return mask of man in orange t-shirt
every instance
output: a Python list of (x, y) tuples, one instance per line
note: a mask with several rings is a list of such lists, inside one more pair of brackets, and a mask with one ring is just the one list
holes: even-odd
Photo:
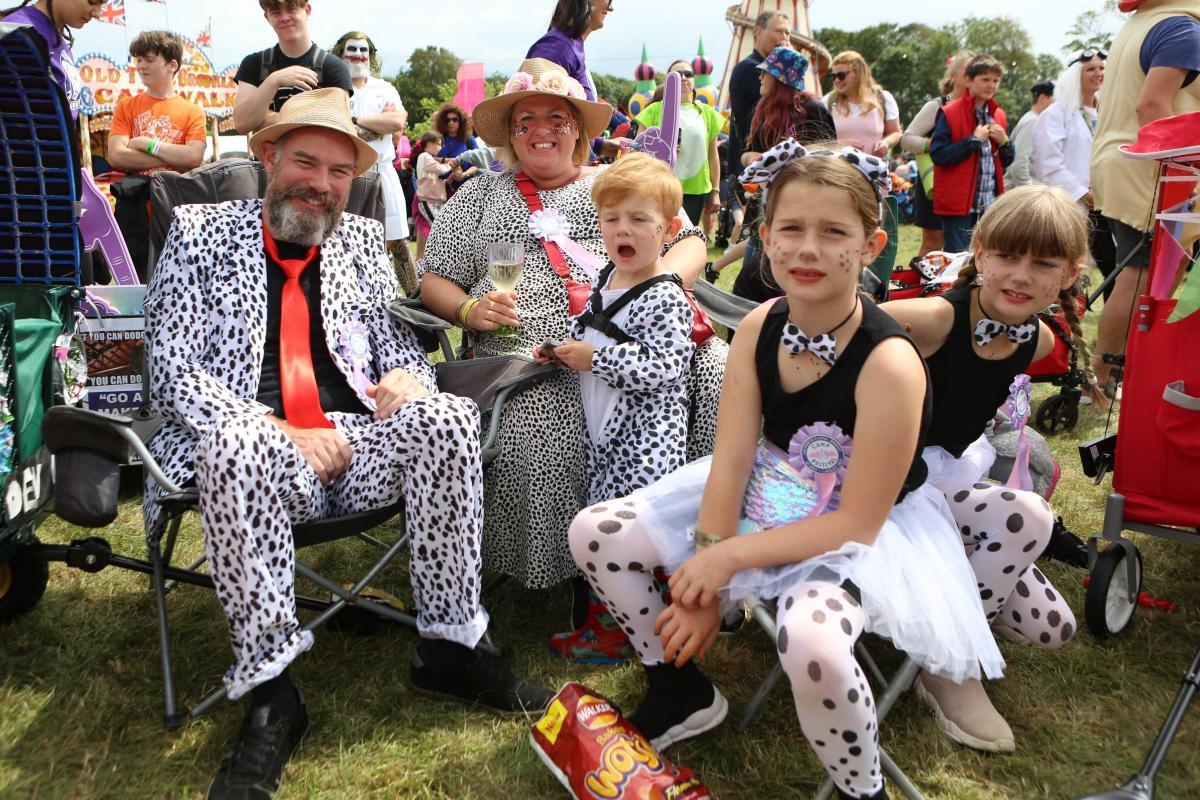
[(206, 147), (206, 128), (204, 114), (198, 106), (176, 94), (174, 85), (183, 57), (183, 46), (178, 36), (168, 31), (146, 31), (136, 37), (129, 48), (145, 90), (136, 96), (121, 98), (115, 108), (107, 152), (110, 165), (127, 173), (148, 175), (165, 170), (185, 172), (201, 165)]

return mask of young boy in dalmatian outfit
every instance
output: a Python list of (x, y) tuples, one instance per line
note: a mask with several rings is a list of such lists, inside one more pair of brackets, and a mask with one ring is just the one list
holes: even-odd
[[(586, 422), (588, 504), (595, 504), (646, 487), (686, 464), (689, 412), (687, 382), (694, 345), (691, 337), (693, 314), (678, 278), (663, 267), (661, 248), (679, 232), (682, 189), (667, 165), (647, 154), (626, 155), (596, 178), (592, 194), (610, 262), (594, 281), (587, 309), (571, 321), (571, 338), (555, 348), (534, 353), (539, 362), (552, 361), (578, 371)], [(597, 597), (587, 586), (588, 620), (576, 630), (551, 636), (550, 648), (569, 659), (586, 663), (613, 663), (634, 655), (627, 638)]]
[[(410, 676), (416, 688), (507, 711), (544, 708), (552, 693), (516, 678), (496, 657), (476, 648), (489, 622), (479, 596), (482, 479), (476, 405), (464, 398), (437, 392), (433, 370), (409, 327), (391, 322), (384, 305), (397, 294), (379, 223), (343, 213), (353, 179), (377, 161), (375, 151), (355, 135), (345, 91), (331, 87), (299, 95), (285, 106), (277, 123), (256, 133), (250, 146), (269, 174), (265, 199), (179, 207), (145, 301), (154, 403), (166, 422), (150, 449), (168, 477), (181, 485), (195, 479), (209, 567), (230, 628), (236, 661), (224, 678), (232, 700), (250, 693), (250, 707), (237, 740), (209, 789), (209, 798), (263, 798), (272, 795), (285, 763), (309, 725), (304, 703), (288, 676), (288, 665), (314, 642), (295, 617), (293, 523), (365, 511), (405, 499), (405, 525), (412, 538), (410, 572), (421, 638)], [(160, 489), (149, 480), (144, 502), (149, 537), (161, 536)]]

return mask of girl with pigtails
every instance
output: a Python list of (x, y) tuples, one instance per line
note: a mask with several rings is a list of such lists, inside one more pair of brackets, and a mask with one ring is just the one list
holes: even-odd
[[(849, 148), (811, 151), (788, 138), (750, 166), (740, 179), (766, 186), (765, 220), (760, 230), (771, 271), (785, 295), (762, 305), (745, 317), (730, 351), (718, 414), (715, 452), (628, 496), (584, 508), (569, 528), (570, 550), (584, 574), (630, 639), (648, 676), (649, 690), (631, 720), (659, 749), (707, 731), (725, 719), (728, 703), (696, 666), (717, 636), (722, 610), (751, 597), (777, 600), (778, 655), (790, 681), (802, 731), (843, 798), (885, 798), (874, 698), (852, 647), (864, 630), (887, 637), (931, 672), (953, 682), (999, 674), (1004, 664), (986, 623), (974, 579), (940, 492), (928, 485), (921, 453), (932, 401), (918, 350), (900, 326), (857, 291), (858, 275), (887, 242), (880, 224), (888, 180), (884, 161)], [(670, 574), (670, 600), (665, 602), (653, 579), (658, 567)]]
[[(1053, 304), (1060, 304), (1075, 335), (1079, 336), (1076, 281), (1088, 253), (1088, 215), (1064, 190), (1054, 187), (1031, 184), (1005, 192), (984, 214), (973, 233), (972, 254), (951, 290), (940, 296), (893, 301), (880, 307), (906, 328), (927, 363), (934, 408), (923, 454), (931, 483), (941, 491), (967, 552), (987, 618), (993, 630), (1011, 640), (1058, 649), (1071, 639), (1077, 625), (1069, 605), (1033, 563), (1052, 536), (1053, 516), (1045, 499), (1033, 492), (985, 481), (996, 454), (983, 435), (1030, 363), (1051, 353), (1055, 335), (1036, 315)], [(980, 750), (1011, 751), (1015, 745), (1010, 727), (992, 706), (978, 680), (956, 683), (925, 673), (918, 678), (917, 693), (933, 709), (943, 730), (954, 740)]]

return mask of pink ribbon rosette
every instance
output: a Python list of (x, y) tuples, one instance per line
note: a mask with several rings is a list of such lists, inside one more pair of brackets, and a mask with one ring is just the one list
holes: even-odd
[(602, 265), (600, 259), (570, 238), (571, 225), (568, 219), (557, 209), (539, 209), (530, 214), (528, 225), (531, 235), (540, 240), (552, 242), (571, 258), (593, 279), (598, 275)]
[(1029, 467), (1029, 461), (1031, 448), (1027, 437), (1026, 426), (1031, 414), (1032, 400), (1032, 389), (1030, 376), (1026, 374), (1018, 374), (1011, 384), (1009, 397), (1003, 410), (1009, 418), (1014, 430), (1018, 431), (1018, 445), (1013, 467), (1005, 486), (1030, 491), (1034, 489)]
[[(366, 326), (360, 322), (356, 322), (339, 338), (339, 344), (342, 355), (350, 364), (352, 375), (352, 384), (362, 396), (366, 398), (366, 390), (371, 385), (367, 373), (367, 366), (370, 355), (370, 343), (369, 332)], [(376, 403), (368, 397), (367, 402), (368, 406), (374, 409)]]
[(755, 464), (748, 482), (742, 510), (743, 519), (739, 529), (739, 534), (776, 527), (837, 508), (837, 494), (844, 476), (851, 448), (851, 440), (836, 424), (816, 423), (802, 428), (791, 438), (787, 453), (765, 440), (757, 450)]
[(799, 471), (801, 477), (811, 480), (816, 486), (818, 497), (817, 504), (808, 516), (816, 516), (826, 510), (835, 510), (838, 505), (841, 484), (845, 477), (852, 441), (837, 425), (818, 422), (799, 429), (789, 442), (789, 460)]

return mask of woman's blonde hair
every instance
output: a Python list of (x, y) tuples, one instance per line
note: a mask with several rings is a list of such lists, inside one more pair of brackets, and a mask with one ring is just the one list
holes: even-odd
[[(591, 151), (590, 142), (584, 133), (584, 127), (582, 117), (573, 104), (563, 100), (564, 105), (570, 110), (578, 133), (578, 137), (573, 152), (573, 164), (578, 167), (587, 161)], [(504, 165), (508, 170), (519, 171), (522, 167), (511, 144), (511, 133), (510, 138), (503, 143), (495, 146), (494, 158)], [(512, 115), (514, 110), (520, 101), (509, 108), (506, 130), (511, 131)]]
[[(880, 107), (883, 88), (874, 80), (869, 66), (863, 56), (858, 51), (848, 50), (835, 55), (831, 63), (831, 72), (836, 64), (848, 64), (858, 79), (857, 98), (851, 98), (850, 102), (858, 103), (861, 107), (859, 116), (865, 116)], [(841, 104), (837, 102), (838, 96), (835, 89), (829, 97), (829, 105), (831, 110), (837, 109), (843, 116), (848, 116), (850, 112), (849, 108), (841, 108)]]
[(970, 50), (962, 50), (948, 60), (944, 74), (939, 83), (939, 87), (941, 95), (949, 95), (953, 90), (955, 83), (955, 77), (956, 73), (964, 69), (966, 65), (977, 54)]
[[(1046, 258), (1064, 258), (1071, 266), (1083, 264), (1089, 255), (1089, 221), (1087, 213), (1062, 188), (1045, 185), (1033, 184), (1014, 188), (1000, 195), (981, 217), (972, 234), (972, 253), (961, 270), (953, 288), (969, 287), (976, 282), (978, 271), (973, 253), (976, 249), (997, 251)], [(1084, 291), (1078, 279), (1071, 286), (1060, 292), (1058, 300), (1085, 365), (1090, 363), (1077, 305)]]

